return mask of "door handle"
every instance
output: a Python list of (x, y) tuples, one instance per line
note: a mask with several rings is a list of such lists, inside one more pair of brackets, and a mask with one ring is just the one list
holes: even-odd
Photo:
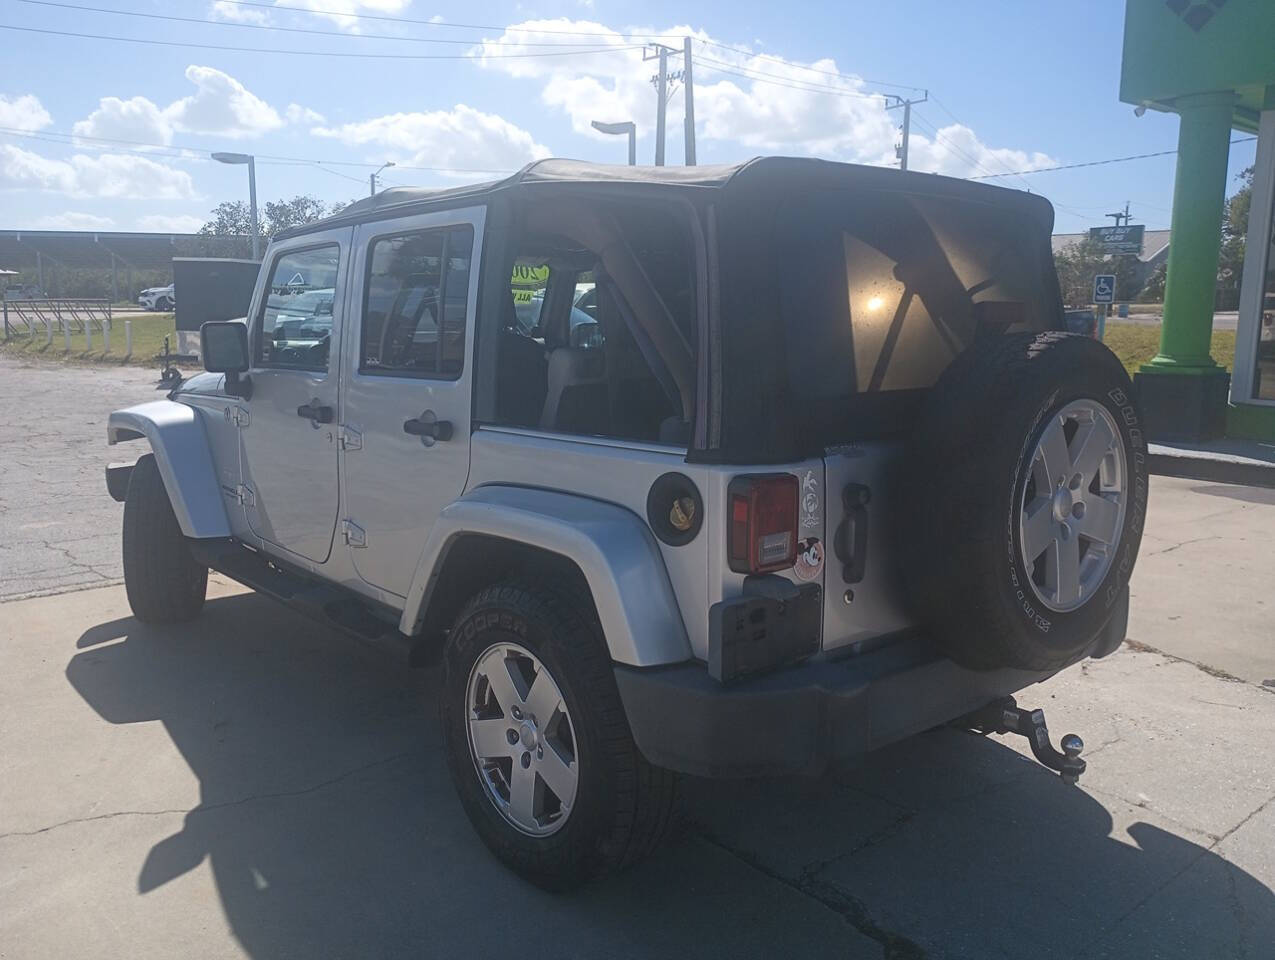
[(427, 410), (420, 417), (407, 420), (403, 424), (403, 431), (407, 434), (420, 437), (429, 446), (434, 442), (451, 440), (453, 434), (453, 424), (446, 420), (438, 420), (433, 412)]
[(317, 397), (308, 403), (298, 406), (297, 411), (298, 416), (312, 421), (314, 425), (331, 423), (335, 420), (333, 407), (320, 404)]

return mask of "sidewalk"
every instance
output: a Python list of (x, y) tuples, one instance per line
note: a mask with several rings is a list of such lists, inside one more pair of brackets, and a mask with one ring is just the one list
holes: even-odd
[(1150, 458), (1149, 468), (1151, 474), (1225, 483), (1269, 487), (1275, 487), (1275, 443), (1244, 440), (1223, 439), (1215, 441), (1195, 444), (1183, 443), (1150, 443), (1148, 447)]

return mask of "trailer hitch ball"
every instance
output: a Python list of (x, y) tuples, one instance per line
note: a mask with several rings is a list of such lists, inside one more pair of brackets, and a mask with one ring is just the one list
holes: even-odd
[[(1065, 757), (1064, 764), (1064, 769), (1060, 771), (1060, 775), (1064, 781), (1073, 784), (1077, 782), (1079, 774), (1084, 768), (1084, 761), (1078, 759), (1084, 747), (1083, 741), (1077, 734), (1068, 734), (1061, 737), (1060, 746)], [(1078, 763), (1080, 770), (1073, 770)]]
[(1061, 753), (1052, 746), (1043, 711), (1039, 709), (1029, 710), (1019, 708), (1013, 697), (1006, 697), (989, 704), (957, 722), (959, 726), (985, 734), (1016, 734), (1026, 738), (1036, 759), (1044, 766), (1058, 773), (1063, 782), (1075, 785), (1086, 768), (1086, 762), (1079, 757), (1083, 749), (1083, 740), (1075, 734), (1067, 734), (1060, 741)]

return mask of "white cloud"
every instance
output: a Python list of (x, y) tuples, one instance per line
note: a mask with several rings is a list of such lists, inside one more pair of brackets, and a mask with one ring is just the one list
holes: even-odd
[(335, 127), (318, 127), (310, 131), (316, 136), (335, 139), (352, 146), (374, 145), (386, 149), (384, 157), (397, 163), (436, 168), (448, 168), (459, 174), (470, 168), (484, 170), (515, 169), (531, 161), (549, 156), (551, 152), (528, 132), (497, 115), (484, 113), (460, 103), (451, 110), (393, 114)]
[[(829, 57), (804, 64), (778, 57), (699, 44), (696, 48), (695, 83), (697, 138), (722, 145), (715, 153), (740, 159), (752, 153), (786, 153), (886, 165), (894, 164), (898, 114), (885, 112), (886, 98), (872, 92), (867, 83)], [(541, 102), (567, 114), (575, 132), (598, 139), (604, 136), (591, 130), (591, 121), (635, 120), (640, 137), (649, 139), (655, 127), (656, 103), (650, 80), (654, 68), (622, 33), (595, 21), (563, 19), (531, 20), (511, 26), (496, 41), (486, 40), (470, 51), (480, 65), (518, 79), (538, 82)], [(1050, 164), (1046, 155), (984, 145), (967, 127), (948, 127), (936, 143), (913, 133), (910, 155), (911, 167), (966, 177), (1001, 158), (1020, 167)], [(564, 31), (584, 33), (604, 52), (551, 58), (502, 59), (502, 55), (536, 52), (531, 43), (561, 42)], [(684, 101), (679, 89), (669, 102), (666, 122), (673, 142), (680, 140)], [(711, 41), (707, 33), (676, 25), (660, 34), (664, 42), (680, 50), (684, 36)], [(670, 57), (671, 70), (681, 69), (681, 56)]]
[[(240, 81), (214, 68), (190, 64), (185, 71), (185, 76), (196, 88), (196, 93), (161, 107), (146, 97), (136, 96), (126, 100), (111, 96), (100, 98), (98, 107), (85, 119), (74, 123), (73, 133), (84, 138), (92, 137), (137, 143), (167, 145), (171, 143), (175, 131), (237, 139), (260, 135), (281, 127), (284, 121), (273, 107), (245, 88)], [(291, 118), (293, 107), (304, 112), (305, 108), (294, 105), (288, 111)], [(80, 146), (93, 147), (92, 142), (84, 141)]]
[(285, 114), (287, 122), (295, 124), (320, 124), (325, 122), (324, 115), (312, 109), (296, 103), (290, 103), (286, 109)]
[(153, 214), (143, 216), (137, 219), (136, 228), (141, 231), (148, 232), (171, 233), (196, 233), (205, 222), (205, 218), (192, 215), (163, 215)]
[(164, 109), (164, 116), (176, 130), (200, 134), (210, 134), (235, 139), (263, 134), (284, 125), (276, 109), (246, 89), (237, 79), (212, 67), (192, 65), (185, 70), (185, 77), (197, 87), (195, 95), (177, 100)]
[(99, 100), (99, 106), (86, 119), (76, 122), (73, 127), (73, 132), (76, 136), (128, 141), (139, 144), (164, 145), (171, 143), (173, 131), (172, 126), (160, 108), (146, 97), (136, 96), (128, 100), (112, 97), (104, 97)]
[(37, 131), (51, 124), (52, 118), (36, 96), (29, 94), (11, 97), (0, 93), (0, 127), (29, 132)]
[(412, 0), (275, 0), (275, 6), (283, 8), (291, 7), (308, 10), (321, 15), (347, 30), (358, 33), (359, 23), (356, 15), (365, 13), (377, 15), (395, 15), (407, 9)]
[(0, 185), (42, 189), (74, 196), (162, 199), (192, 199), (197, 196), (190, 174), (144, 156), (105, 153), (96, 155), (75, 154), (67, 160), (56, 160), (8, 144), (0, 145)]
[(961, 177), (1010, 171), (1029, 170), (1057, 164), (1055, 159), (1041, 152), (1029, 152), (1006, 148), (991, 148), (982, 143), (971, 129), (963, 125), (954, 124), (939, 129), (936, 137), (930, 138), (914, 133), (909, 140), (909, 166), (914, 169)]
[(36, 228), (55, 230), (92, 230), (107, 229), (113, 227), (115, 222), (112, 218), (84, 212), (72, 211), (67, 211), (60, 214), (44, 216), (35, 222)]
[(269, 12), (260, 8), (247, 6), (222, 0), (215, 0), (210, 9), (210, 13), (214, 18), (234, 22), (264, 25), (270, 22)]

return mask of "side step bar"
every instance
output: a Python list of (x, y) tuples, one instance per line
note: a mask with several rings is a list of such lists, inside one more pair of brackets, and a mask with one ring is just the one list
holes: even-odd
[(390, 648), (407, 661), (416, 640), (398, 631), (397, 619), (376, 610), (372, 604), (342, 588), (318, 581), (232, 539), (192, 539), (187, 541), (196, 560), (214, 570), (315, 620), (363, 639)]

